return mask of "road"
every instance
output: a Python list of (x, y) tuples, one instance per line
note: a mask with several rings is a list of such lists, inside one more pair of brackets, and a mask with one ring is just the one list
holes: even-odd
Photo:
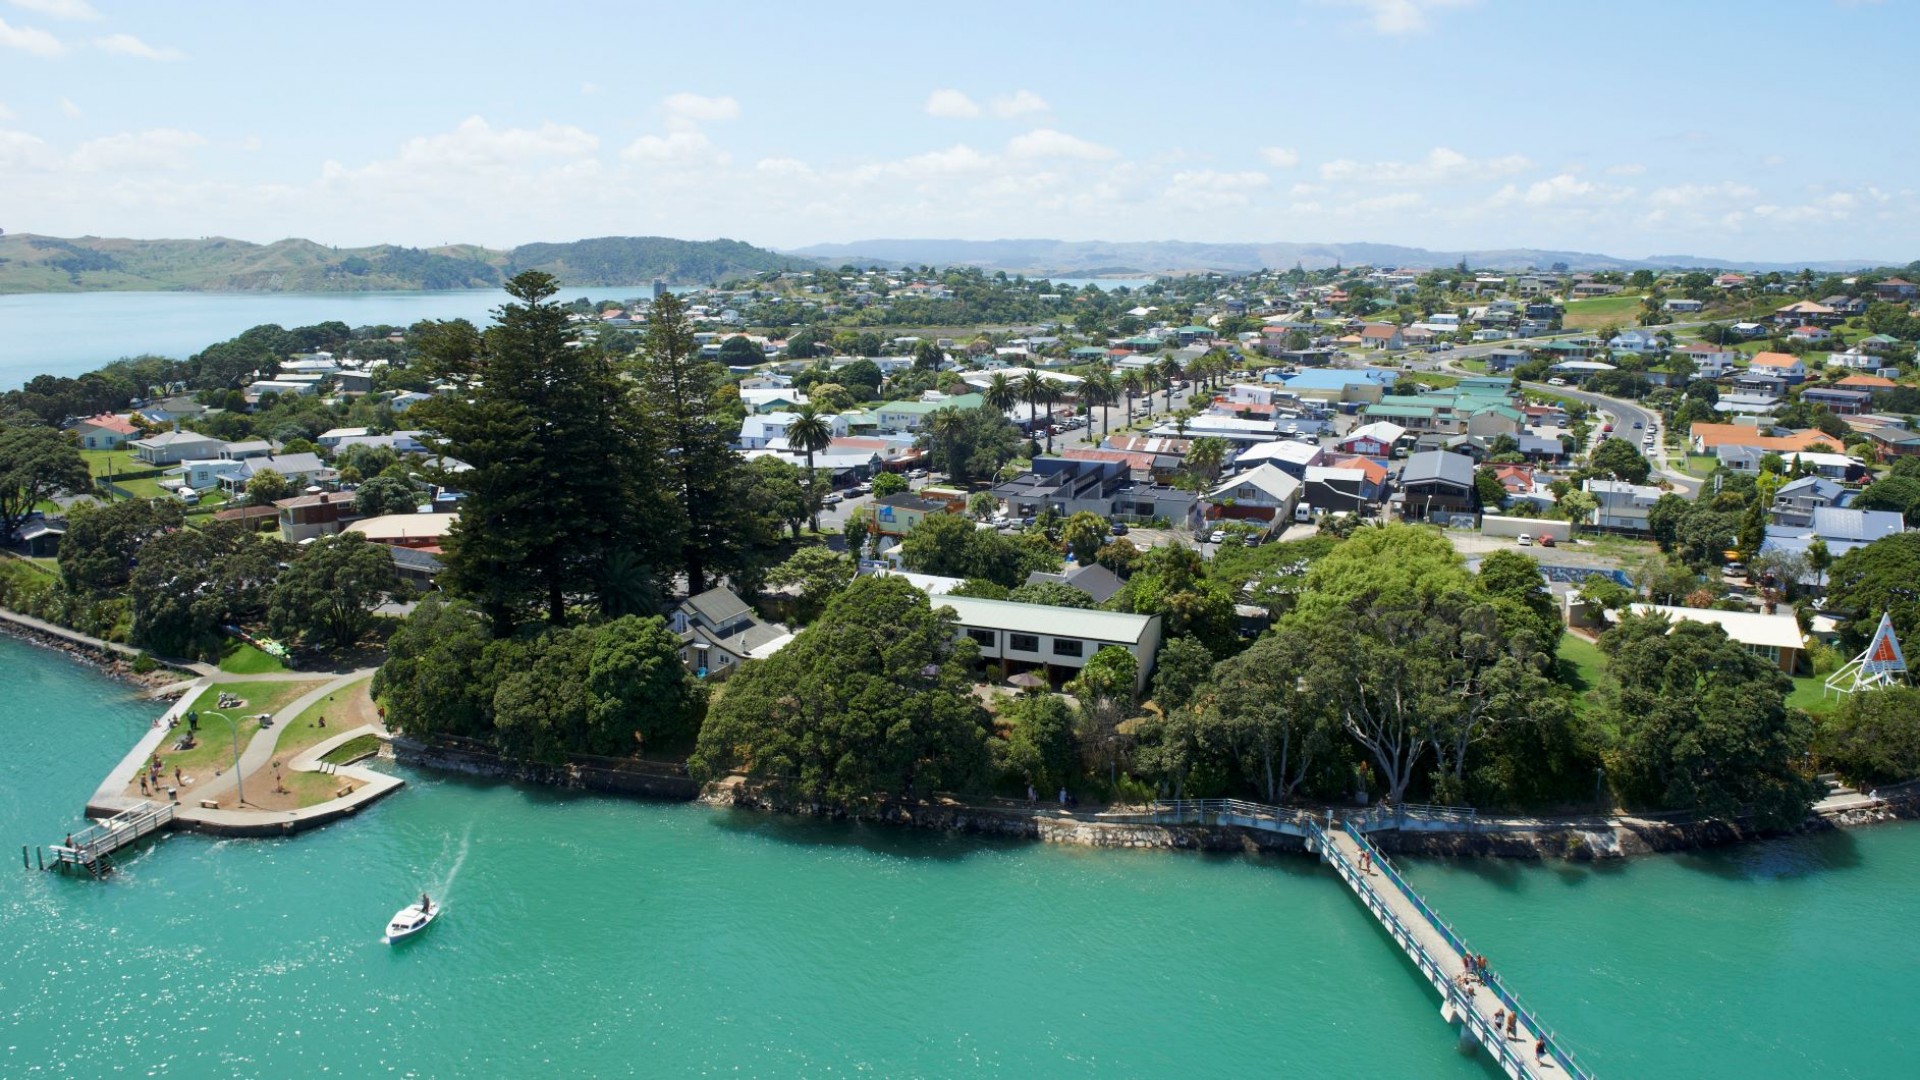
[[(1629, 439), (1652, 428), (1660, 419), (1658, 413), (1635, 403), (1570, 387), (1556, 387), (1538, 383), (1522, 383), (1527, 389), (1546, 395), (1558, 395), (1579, 401), (1611, 416), (1615, 425), (1615, 436)], [(1690, 498), (1699, 487), (1700, 481), (1668, 466), (1664, 440), (1656, 440), (1653, 452), (1649, 457), (1656, 475), (1667, 480), (1678, 494)]]

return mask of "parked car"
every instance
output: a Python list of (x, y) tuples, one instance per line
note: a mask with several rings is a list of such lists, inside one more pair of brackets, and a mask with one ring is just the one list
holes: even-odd
[(1208, 542), (1217, 545), (1225, 542), (1226, 538), (1226, 534), (1224, 530), (1216, 529), (1211, 532), (1208, 538)]
[(1556, 542), (1554, 538), (1551, 534), (1541, 534), (1538, 540), (1539, 546), (1549, 548), (1556, 546)]
[(1125, 523), (1116, 521), (1110, 524), (1110, 534), (1114, 536), (1123, 536), (1128, 534), (1129, 528)]
[(1533, 541), (1530, 534), (1520, 534), (1517, 538), (1517, 545), (1523, 547), (1532, 546)]
[(824, 506), (831, 506), (839, 504), (843, 501), (843, 496), (837, 492), (829, 492), (823, 497), (822, 502)]

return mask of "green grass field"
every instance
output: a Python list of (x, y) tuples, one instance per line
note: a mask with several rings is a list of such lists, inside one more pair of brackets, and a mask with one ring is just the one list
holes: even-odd
[(1818, 676), (1794, 677), (1794, 689), (1785, 701), (1788, 706), (1802, 709), (1811, 714), (1818, 715), (1833, 711), (1839, 704), (1837, 697), (1825, 694), (1824, 677)]
[(1638, 295), (1618, 295), (1567, 302), (1563, 325), (1566, 330), (1591, 330), (1610, 325), (1626, 328), (1636, 324), (1640, 314), (1642, 297)]
[(1598, 685), (1605, 666), (1604, 656), (1594, 644), (1571, 633), (1564, 633), (1556, 650), (1560, 679), (1582, 696), (1583, 701)]
[(378, 750), (381, 740), (378, 736), (369, 734), (355, 737), (322, 755), (322, 760), (335, 765), (343, 765)]
[(219, 667), (222, 672), (247, 675), (285, 672), (289, 670), (281, 661), (245, 642), (231, 639), (222, 653)]
[[(303, 750), (339, 733), (349, 711), (338, 703), (323, 699), (314, 703), (285, 725), (275, 746), (276, 755), (288, 760)], [(370, 679), (352, 683), (327, 697), (337, 699), (344, 695), (364, 694)], [(330, 712), (334, 713), (334, 727), (319, 727), (318, 720)]]

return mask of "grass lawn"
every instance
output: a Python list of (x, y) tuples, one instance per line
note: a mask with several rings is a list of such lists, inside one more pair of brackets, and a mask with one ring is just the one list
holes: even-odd
[(249, 644), (236, 639), (229, 641), (222, 653), (219, 668), (222, 672), (242, 675), (277, 673), (289, 670), (281, 661)]
[(124, 449), (111, 450), (80, 450), (82, 457), (87, 461), (91, 474), (97, 478), (117, 475), (136, 476), (159, 475), (163, 470), (139, 460), (132, 451)]
[[(191, 710), (203, 713), (215, 710), (238, 724), (241, 752), (260, 727), (252, 717), (262, 713), (274, 713), (302, 694), (320, 685), (320, 681), (217, 683), (208, 687), (191, 705)], [(234, 749), (233, 737), (228, 723), (219, 719), (202, 718), (196, 746), (183, 752), (170, 749), (184, 731), (184, 726), (163, 742), (160, 752), (169, 779), (175, 766), (195, 776), (211, 775), (214, 769), (232, 768)], [(217, 704), (222, 690), (239, 696), (247, 703), (237, 709), (219, 710)]]
[(300, 809), (332, 801), (338, 790), (346, 784), (345, 778), (314, 772), (284, 773), (280, 783), (292, 793)]
[(1609, 325), (1631, 328), (1636, 324), (1641, 310), (1642, 297), (1637, 295), (1617, 295), (1590, 299), (1569, 301), (1567, 305), (1562, 327), (1568, 330), (1590, 330)]
[(356, 737), (322, 755), (322, 760), (335, 765), (342, 765), (355, 760), (378, 750), (382, 740), (377, 736), (369, 734)]
[[(303, 750), (363, 721), (355, 717), (354, 708), (349, 702), (356, 696), (364, 700), (370, 685), (370, 678), (352, 684), (328, 696), (332, 701), (323, 698), (310, 706), (284, 727), (275, 747), (276, 756), (284, 760), (290, 759)], [(331, 727), (319, 727), (318, 720), (324, 716), (328, 717)]]
[(1719, 462), (1716, 456), (1710, 455), (1687, 454), (1683, 469), (1690, 474), (1704, 478), (1712, 475), (1719, 468)]
[(1591, 693), (1599, 683), (1604, 666), (1604, 656), (1594, 644), (1571, 633), (1563, 633), (1556, 651), (1559, 679), (1583, 696)]
[(1478, 358), (1469, 358), (1458, 361), (1461, 367), (1480, 374), (1485, 374), (1487, 369), (1487, 360)]
[(1833, 711), (1839, 705), (1839, 697), (1825, 694), (1825, 676), (1794, 677), (1794, 689), (1785, 702), (1788, 706), (1802, 709), (1811, 714), (1818, 715)]

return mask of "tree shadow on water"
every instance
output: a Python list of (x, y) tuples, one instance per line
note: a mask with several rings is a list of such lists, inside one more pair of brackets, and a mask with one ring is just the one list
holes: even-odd
[(726, 832), (769, 840), (790, 846), (810, 848), (836, 848), (901, 859), (957, 862), (977, 855), (1007, 851), (1033, 844), (1032, 840), (855, 821), (779, 814), (745, 809), (720, 808), (709, 815), (709, 826)]
[(1862, 861), (1857, 838), (1846, 829), (1770, 838), (1725, 847), (1681, 852), (1671, 856), (1675, 864), (1686, 870), (1730, 881), (1766, 881), (1796, 878), (1823, 872), (1842, 871), (1857, 868)]

